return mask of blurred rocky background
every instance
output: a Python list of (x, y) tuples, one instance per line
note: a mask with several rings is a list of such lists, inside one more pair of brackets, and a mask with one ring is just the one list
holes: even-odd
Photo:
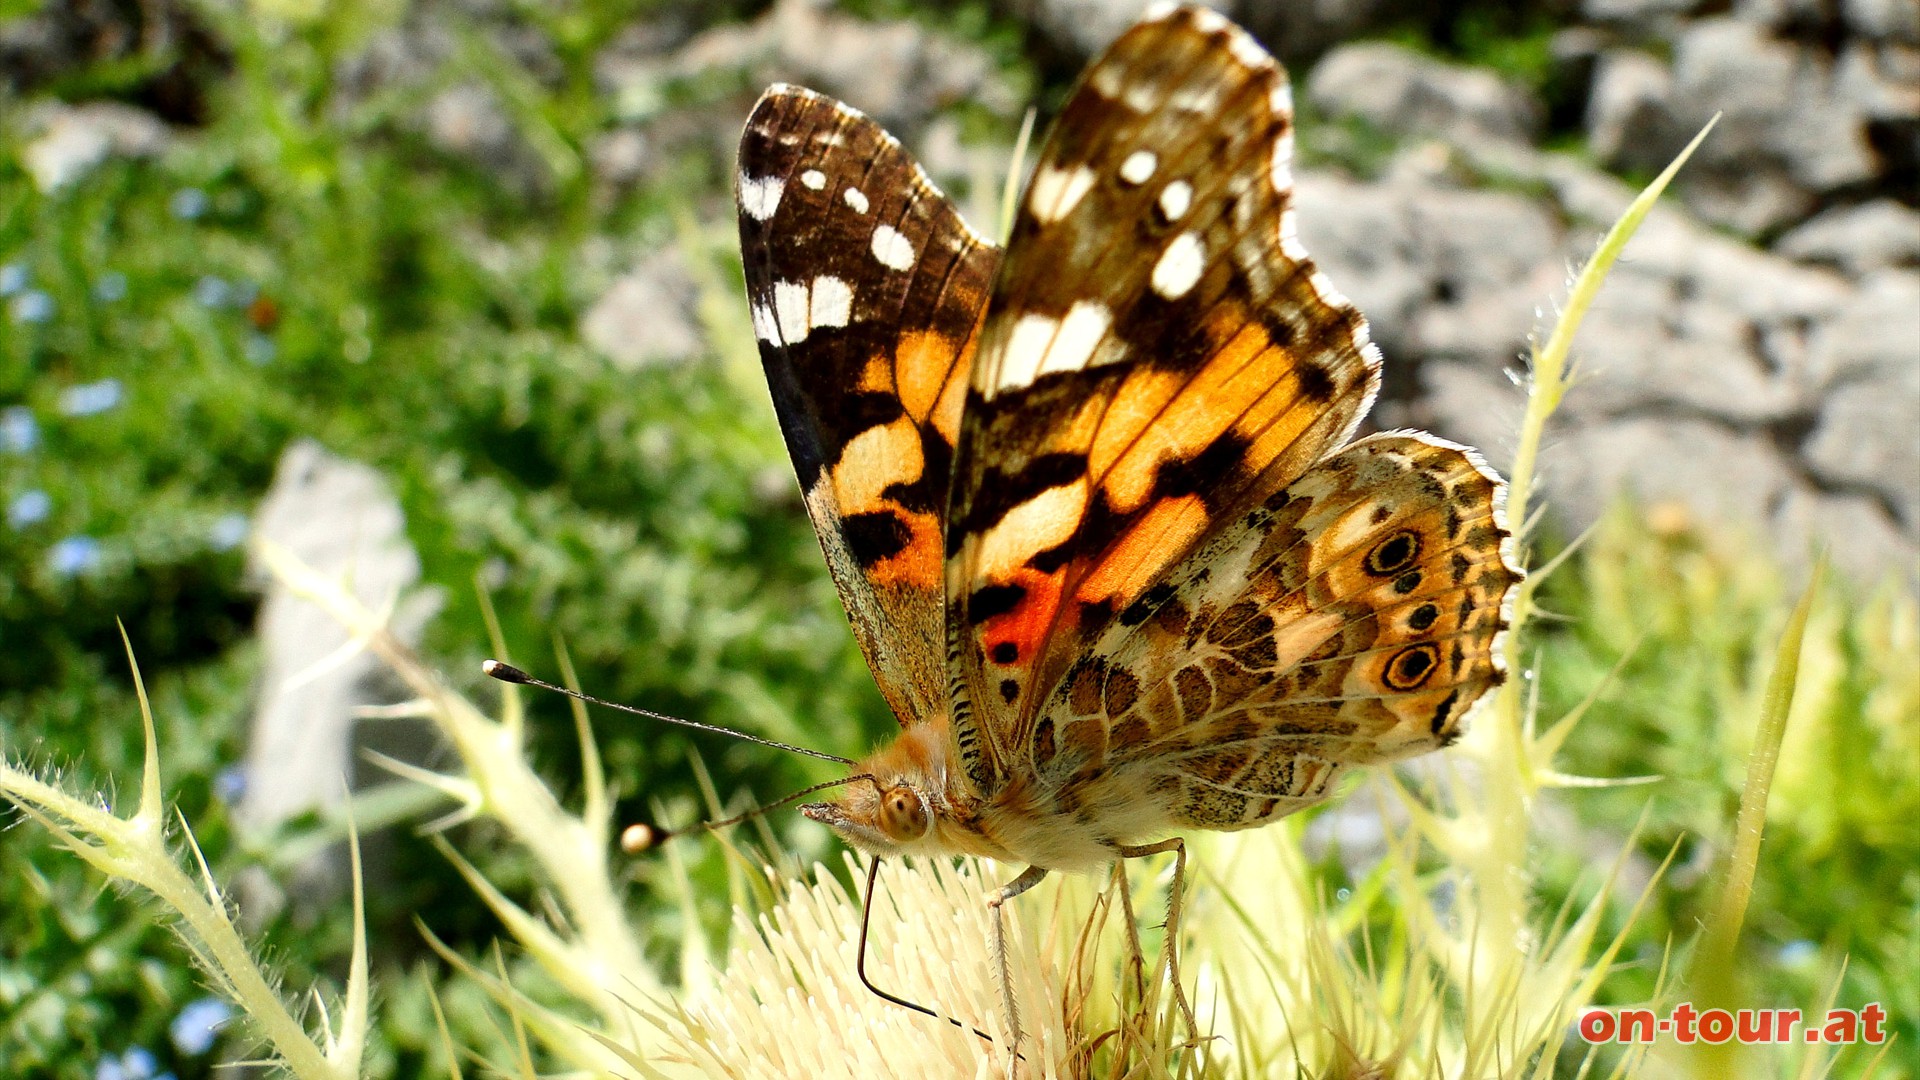
[[(1550, 0), (1512, 5), (1366, 0), (1221, 3), (1287, 62), (1302, 93), (1301, 227), (1308, 246), (1369, 316), (1391, 366), (1378, 424), (1426, 427), (1504, 457), (1521, 393), (1513, 376), (1546, 308), (1628, 198), (1715, 115), (1720, 121), (1610, 282), (1577, 347), (1587, 382), (1571, 399), (1546, 466), (1560, 528), (1581, 529), (1622, 489), (1653, 506), (1754, 529), (1793, 561), (1825, 542), (1843, 567), (1862, 576), (1915, 565), (1920, 529), (1920, 6), (1912, 0)], [(1030, 102), (1053, 107), (1083, 61), (1138, 16), (1141, 0), (1002, 0), (990, 6), (780, 2), (654, 5), (593, 57), (596, 83), (618, 118), (588, 146), (585, 165), (612, 191), (655, 179), (691, 146), (724, 160), (755, 89), (774, 79), (806, 83), (856, 103), (898, 132), (949, 190), (990, 220), (1011, 122)], [(27, 104), (31, 171), (52, 186), (105, 155), (150, 153), (172, 129), (201, 119), (204, 80), (227, 62), (188, 6), (168, 0), (59, 2), (0, 26), (0, 87)], [(336, 74), (360, 94), (415, 94), (414, 120), (434, 143), (539, 187), (544, 149), (515, 119), (498, 83), (444, 80), (445, 59), (487, 49), (556, 75), (563, 58), (510, 7), (481, 0), (412, 4)], [(621, 270), (581, 323), (583, 337), (620, 366), (683, 360), (699, 352), (696, 291), (673, 253), (605, 253)], [(117, 59), (122, 80), (79, 102), (63, 79)], [(1029, 62), (1037, 83), (1007, 75), (1009, 54)]]

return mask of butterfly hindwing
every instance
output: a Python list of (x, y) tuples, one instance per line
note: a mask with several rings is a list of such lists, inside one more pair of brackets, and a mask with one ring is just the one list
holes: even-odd
[(965, 769), (981, 789), (994, 788), (1028, 738), (1046, 694), (1103, 631), (1134, 618), (1154, 585), (1230, 513), (1289, 485), (1352, 433), (1377, 388), (1379, 362), (1359, 313), (1325, 282), (1294, 237), (1291, 204), (1292, 101), (1284, 73), (1245, 33), (1206, 9), (1180, 7), (1128, 30), (1088, 71), (1065, 105), (1027, 186), (992, 293), (962, 417), (947, 537), (946, 578), (955, 717)]
[(807, 506), (853, 628), (881, 691), (904, 726), (946, 709), (942, 547), (950, 475), (966, 381), (999, 250), (975, 234), (895, 139), (858, 111), (812, 91), (776, 85), (759, 100), (741, 138), (736, 182), (742, 250), (752, 320), (779, 419)]
[(1079, 661), (1048, 702), (1032, 759), (1045, 788), (1060, 787), (1071, 773), (1090, 765), (1162, 804), (1165, 818), (1181, 825), (1221, 829), (1255, 825), (1318, 800), (1341, 767), (1403, 758), (1452, 743), (1468, 708), (1505, 677), (1497, 640), (1507, 625), (1506, 596), (1522, 575), (1512, 563), (1500, 481), (1468, 450), (1419, 433), (1395, 433), (1366, 438), (1327, 458), (1289, 486), (1241, 510), (1157, 585), (1134, 627), (1114, 626)]

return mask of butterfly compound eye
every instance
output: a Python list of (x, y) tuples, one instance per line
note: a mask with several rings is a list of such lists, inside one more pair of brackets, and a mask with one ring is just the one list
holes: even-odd
[(880, 828), (892, 841), (903, 842), (920, 839), (928, 830), (930, 824), (928, 813), (919, 795), (911, 787), (899, 786), (887, 790), (882, 797), (879, 819)]

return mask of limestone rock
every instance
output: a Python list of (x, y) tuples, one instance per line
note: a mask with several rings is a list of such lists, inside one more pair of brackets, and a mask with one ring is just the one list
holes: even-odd
[(1321, 60), (1308, 78), (1308, 94), (1315, 107), (1330, 116), (1354, 116), (1382, 131), (1419, 138), (1438, 138), (1454, 141), (1478, 138), (1528, 143), (1537, 135), (1544, 113), (1538, 102), (1490, 72), (1447, 64), (1391, 44), (1375, 42), (1338, 47)]

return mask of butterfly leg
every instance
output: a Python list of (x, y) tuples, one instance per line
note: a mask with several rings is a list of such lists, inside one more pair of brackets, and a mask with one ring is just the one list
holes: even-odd
[(993, 929), (991, 943), (992, 962), (997, 972), (1010, 1041), (1009, 1075), (1011, 1075), (1012, 1059), (1017, 1056), (1021, 1037), (1017, 1003), (1013, 989), (1010, 959), (1007, 953), (1003, 907), (1006, 902), (1035, 886), (1048, 873), (1044, 867), (1030, 866), (1014, 880), (990, 894), (987, 904), (993, 915)]
[(1146, 981), (1144, 954), (1140, 941), (1129, 881), (1123, 860), (1116, 860), (1113, 866), (1113, 873), (1120, 896), (1123, 916), (1127, 932), (1126, 937), (1130, 952), (1137, 998), (1144, 1001)]
[(1178, 929), (1183, 897), (1186, 856), (1184, 840), (1178, 836), (1153, 844), (1137, 846), (1116, 845), (1115, 849), (1122, 858), (1138, 858), (1173, 851), (1175, 855), (1174, 875), (1171, 883), (1165, 931), (1164, 951), (1176, 1001), (1191, 1036), (1198, 1038), (1198, 1028), (1191, 1006), (1186, 997), (1178, 965)]

